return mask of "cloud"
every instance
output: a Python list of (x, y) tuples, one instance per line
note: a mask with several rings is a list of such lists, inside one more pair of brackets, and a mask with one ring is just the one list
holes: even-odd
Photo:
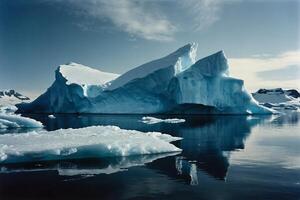
[[(122, 31), (127, 32), (130, 36), (137, 37), (149, 40), (164, 41), (169, 41), (173, 40), (176, 33), (180, 31), (190, 29), (192, 25), (192, 31), (198, 31), (209, 26), (218, 20), (224, 5), (230, 2), (236, 2), (240, 0), (179, 0), (177, 1), (171, 0), (95, 0), (44, 0), (49, 2), (64, 3), (71, 5), (69, 8), (71, 13), (74, 13), (74, 7), (77, 14), (83, 15), (104, 22), (110, 22), (118, 29)], [(78, 25), (86, 30), (94, 25), (89, 22), (89, 19), (85, 19), (84, 24), (80, 24)], [(175, 19), (171, 19), (172, 13), (174, 16), (174, 12), (179, 12), (175, 15), (183, 20), (176, 21)], [(180, 7), (179, 11), (173, 8)], [(167, 5), (167, 8), (162, 6), (162, 4)]]
[[(260, 88), (272, 88), (276, 87), (293, 88), (300, 89), (300, 76), (299, 72), (300, 58), (300, 51), (291, 51), (276, 55), (268, 55), (266, 58), (265, 55), (252, 57), (248, 58), (230, 58), (229, 60), (231, 76), (240, 78), (244, 80), (246, 88), (252, 91), (256, 90)], [(278, 78), (278, 77), (287, 75), (285, 73), (294, 74), (288, 78)]]
[(206, 28), (214, 23), (220, 19), (220, 16), (221, 12), (226, 4), (238, 2), (241, 0), (225, 0), (227, 1), (221, 0), (182, 0), (184, 1), (179, 1), (181, 5), (185, 8), (188, 14), (192, 20), (193, 26), (194, 29), (199, 31), (200, 30)]
[(298, 65), (293, 65), (289, 66), (274, 70), (269, 70), (257, 72), (257, 76), (261, 79), (264, 80), (274, 80), (274, 81), (278, 80), (287, 81), (291, 80), (295, 80), (299, 79), (300, 75), (300, 66)]
[[(111, 22), (117, 28), (128, 33), (132, 36), (135, 36), (149, 40), (168, 41), (173, 40), (173, 35), (176, 31), (176, 28), (159, 9), (152, 1), (124, 0), (56, 0), (56, 2), (63, 3), (67, 3), (77, 10), (76, 14), (84, 15), (98, 20)], [(86, 30), (86, 26), (84, 26)]]

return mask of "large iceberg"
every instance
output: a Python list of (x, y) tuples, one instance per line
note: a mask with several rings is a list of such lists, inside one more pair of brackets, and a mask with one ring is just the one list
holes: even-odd
[[(243, 81), (229, 76), (229, 68), (227, 60), (223, 51), (218, 52), (195, 62), (197, 44), (188, 44), (167, 56), (150, 62), (133, 69), (120, 76), (113, 74), (101, 72), (96, 77), (97, 83), (89, 81), (92, 74), (98, 74), (94, 72), (89, 76), (86, 72), (88, 67), (73, 63), (61, 66), (56, 71), (56, 77), (55, 81), (47, 91), (30, 104), (17, 104), (18, 112), (43, 113), (100, 113), (123, 114), (152, 114), (156, 113), (189, 114), (262, 114), (272, 113), (269, 109), (259, 105), (245, 89)], [(73, 73), (76, 69), (77, 73)]]
[(115, 126), (90, 126), (90, 127), (75, 129), (63, 129), (52, 131), (41, 131), (37, 132), (35, 131), (20, 134), (18, 133), (0, 135), (0, 163), (32, 162), (36, 161), (55, 160), (90, 158), (96, 158), (139, 155), (176, 152), (180, 152), (182, 150), (170, 143), (170, 142), (182, 139), (158, 132), (143, 132), (132, 130), (125, 130)]

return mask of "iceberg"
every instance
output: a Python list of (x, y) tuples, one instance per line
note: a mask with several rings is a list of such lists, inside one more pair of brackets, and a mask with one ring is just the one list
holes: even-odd
[[(149, 62), (131, 70), (119, 76), (114, 74), (103, 72), (96, 73), (94, 69), (78, 64), (73, 63), (60, 66), (56, 71), (56, 78), (54, 82), (48, 90), (31, 103), (25, 104), (17, 104), (18, 112), (23, 113), (91, 113), (114, 114), (271, 114), (272, 110), (258, 104), (245, 89), (243, 80), (237, 79), (229, 76), (229, 68), (226, 56), (223, 51), (218, 52), (202, 59), (196, 61), (197, 44), (194, 43), (185, 45), (174, 52), (162, 58)], [(88, 80), (92, 74), (99, 74), (89, 82)], [(90, 76), (88, 71), (93, 71)], [(83, 75), (78, 78), (78, 74)]]
[(170, 142), (182, 139), (178, 137), (173, 137), (167, 134), (163, 134), (159, 132), (143, 132), (132, 130), (125, 130), (115, 126), (92, 126), (90, 127), (75, 129), (63, 129), (52, 131), (41, 131), (37, 132), (35, 131), (19, 134), (6, 134), (0, 135), (0, 162), (5, 163), (32, 162), (36, 161), (57, 160), (71, 159), (90, 158), (96, 158), (126, 156), (164, 153), (179, 152), (182, 150), (170, 143)]

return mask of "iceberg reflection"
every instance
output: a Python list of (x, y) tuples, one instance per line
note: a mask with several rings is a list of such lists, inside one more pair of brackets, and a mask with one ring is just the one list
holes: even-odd
[[(156, 162), (149, 164), (150, 168), (160, 169), (160, 173), (164, 173), (173, 167), (176, 172), (172, 173), (168, 172), (168, 175), (177, 178), (186, 180), (186, 182), (192, 185), (198, 184), (198, 178), (197, 173), (200, 171), (205, 173), (218, 180), (226, 180), (226, 178), (230, 164), (229, 160), (231, 152), (246, 148), (245, 147), (245, 143), (251, 132), (252, 128), (260, 123), (262, 123), (269, 117), (254, 117), (250, 118), (246, 116), (214, 116), (206, 117), (189, 118), (186, 123), (176, 128), (176, 136), (184, 138), (176, 145), (183, 150), (182, 155), (175, 158), (169, 158), (169, 162), (164, 162), (164, 164)], [(175, 168), (170, 165), (175, 162)]]
[(26, 163), (12, 164), (0, 165), (0, 173), (20, 173), (29, 172), (52, 171), (57, 171), (57, 174), (61, 176), (75, 176), (88, 177), (100, 174), (111, 174), (127, 170), (132, 167), (141, 166), (159, 159), (171, 156), (177, 155), (179, 153), (167, 153), (163, 154), (144, 155), (123, 157), (119, 157), (98, 159), (82, 159), (78, 160), (56, 161), (50, 161)]

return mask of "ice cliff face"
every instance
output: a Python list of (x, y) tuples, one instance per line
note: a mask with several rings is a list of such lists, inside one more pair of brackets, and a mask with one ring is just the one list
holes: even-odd
[[(18, 105), (19, 112), (52, 113), (132, 113), (147, 114), (156, 113), (195, 114), (199, 113), (208, 114), (223, 114), (231, 113), (235, 114), (270, 113), (268, 109), (258, 105), (244, 89), (242, 80), (229, 77), (229, 68), (226, 57), (222, 51), (195, 62), (197, 44), (188, 44), (167, 56), (150, 62), (133, 69), (118, 77), (117, 75), (107, 76), (102, 74), (95, 79), (101, 82), (97, 85), (93, 84), (86, 84), (81, 81), (71, 81), (70, 77), (65, 75), (65, 71), (59, 67), (56, 71), (56, 79), (52, 86), (42, 95), (33, 102), (25, 105)], [(65, 66), (67, 70), (73, 72), (73, 69), (69, 66)], [(85, 67), (81, 69), (86, 71)]]

